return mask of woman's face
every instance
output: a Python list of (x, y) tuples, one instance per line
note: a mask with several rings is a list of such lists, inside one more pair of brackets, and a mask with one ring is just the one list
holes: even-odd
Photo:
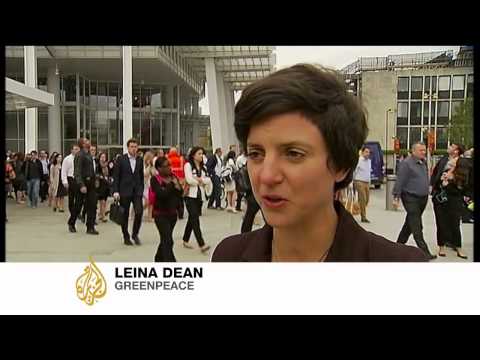
[(63, 155), (59, 155), (57, 158), (57, 164), (61, 164), (63, 159), (62, 156)]
[(102, 154), (100, 157), (100, 161), (104, 162), (108, 161), (107, 160), (106, 154)]
[(334, 185), (336, 181), (341, 181), (345, 176), (347, 172), (335, 173), (327, 167), (327, 160), (328, 156), (325, 142), (318, 128), (299, 113), (290, 113), (274, 116), (253, 126), (250, 130), (247, 141), (248, 157), (247, 166), (255, 197), (260, 205), (265, 216), (267, 223), (274, 227), (296, 226), (320, 212), (318, 211), (333, 206)]
[(203, 157), (203, 150), (199, 150), (195, 153), (194, 158), (194, 160), (200, 163), (201, 161), (202, 163)]
[(158, 169), (159, 174), (162, 176), (166, 177), (170, 175), (171, 173), (170, 163), (167, 159), (167, 161), (163, 162), (162, 166)]

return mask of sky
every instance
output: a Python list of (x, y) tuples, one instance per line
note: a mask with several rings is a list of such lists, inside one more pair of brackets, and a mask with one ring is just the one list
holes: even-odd
[[(277, 46), (275, 50), (276, 56), (276, 70), (302, 62), (313, 63), (335, 68), (339, 70), (345, 66), (355, 61), (360, 57), (373, 57), (377, 56), (381, 57), (391, 55), (448, 50), (453, 50), (455, 55), (459, 50), (460, 46), (445, 46)], [(209, 115), (208, 102), (208, 95), (206, 91), (206, 97), (200, 101), (201, 113)], [(240, 91), (235, 98), (236, 101), (240, 96)]]

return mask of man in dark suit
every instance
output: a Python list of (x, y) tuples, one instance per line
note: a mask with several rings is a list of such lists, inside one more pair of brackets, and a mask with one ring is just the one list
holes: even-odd
[(212, 180), (213, 186), (213, 191), (208, 203), (208, 208), (212, 209), (215, 201), (215, 208), (221, 210), (221, 181), (220, 177), (222, 168), (222, 159), (221, 161), (222, 152), (221, 148), (217, 148), (212, 156), (208, 160), (206, 164), (207, 171)]
[(114, 199), (120, 201), (120, 205), (124, 210), (125, 217), (122, 226), (122, 231), (125, 245), (133, 245), (130, 240), (130, 236), (128, 232), (128, 221), (130, 204), (133, 203), (135, 215), (132, 233), (132, 238), (137, 246), (141, 244), (138, 235), (142, 221), (143, 209), (142, 199), (144, 190), (144, 183), (143, 160), (137, 155), (138, 147), (138, 142), (134, 139), (130, 139), (127, 143), (128, 152), (120, 157), (114, 168), (113, 176), (114, 180), (113, 185)]
[[(89, 152), (92, 158), (94, 165), (94, 170), (96, 179), (99, 175), (99, 160), (97, 157), (97, 149), (96, 145), (92, 144), (90, 146)], [(84, 224), (85, 222), (87, 210), (86, 204), (84, 202), (83, 207), (81, 213), (80, 219)], [(96, 221), (96, 218), (95, 221), (95, 225), (98, 225)], [(95, 208), (95, 214), (96, 216), (96, 212), (97, 208)]]
[(95, 235), (99, 234), (95, 227), (96, 204), (97, 200), (95, 185), (95, 167), (93, 159), (89, 151), (90, 149), (90, 141), (85, 138), (81, 138), (79, 141), (80, 152), (77, 153), (74, 159), (74, 179), (77, 186), (79, 201), (76, 201), (75, 211), (71, 216), (68, 222), (70, 232), (76, 232), (75, 226), (75, 222), (81, 210), (82, 202), (81, 200), (83, 197), (87, 211), (87, 219), (86, 223), (87, 229), (87, 234)]

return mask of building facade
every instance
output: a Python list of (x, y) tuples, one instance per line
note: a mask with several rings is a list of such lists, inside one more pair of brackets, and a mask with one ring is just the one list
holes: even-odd
[[(200, 47), (174, 46), (43, 46), (28, 47), (12, 46), (6, 48), (6, 77), (20, 83), (25, 81), (25, 48), (34, 48), (37, 77), (36, 87), (54, 95), (55, 103), (51, 106), (37, 106), (34, 123), (37, 130), (30, 142), (35, 148), (68, 153), (79, 137), (87, 137), (102, 151), (106, 151), (110, 158), (124, 151), (126, 140), (133, 136), (139, 141), (140, 149), (153, 149), (177, 146), (184, 152), (194, 145), (199, 145), (209, 149), (216, 147), (227, 149), (229, 145), (236, 144), (233, 128), (234, 91), (240, 90), (256, 79), (268, 75), (273, 68), (275, 59), (272, 55), (273, 47), (250, 46), (204, 46)], [(26, 143), (25, 125), (33, 123), (25, 118), (26, 110), (24, 106), (7, 101), (6, 126), (6, 146), (8, 150), (28, 152), (34, 149)], [(198, 102), (205, 94), (205, 82), (208, 88), (210, 116), (200, 114)]]
[(362, 58), (341, 70), (352, 92), (359, 96), (368, 114), (369, 141), (379, 141), (383, 149), (393, 150), (394, 144), (393, 137), (400, 139), (400, 149), (409, 149), (414, 142), (421, 141), (427, 143), (427, 132), (433, 130), (435, 134), (435, 150), (446, 150), (449, 144), (448, 127), (459, 106), (469, 97), (473, 97), (473, 47), (461, 47), (459, 54), (454, 59), (452, 51), (389, 56), (382, 58)]

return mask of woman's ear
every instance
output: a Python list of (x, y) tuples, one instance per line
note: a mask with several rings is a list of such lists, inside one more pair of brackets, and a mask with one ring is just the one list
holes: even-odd
[(337, 171), (335, 174), (335, 182), (340, 182), (344, 180), (348, 174), (348, 172), (351, 170), (349, 169), (345, 169), (347, 170)]

